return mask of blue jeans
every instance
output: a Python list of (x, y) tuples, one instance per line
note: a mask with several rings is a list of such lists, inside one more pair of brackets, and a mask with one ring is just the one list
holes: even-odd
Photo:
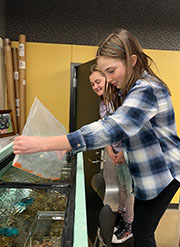
[(134, 238), (134, 247), (156, 247), (156, 242), (154, 237), (154, 233), (160, 220), (172, 199), (178, 189), (180, 185), (178, 181), (174, 179), (157, 197), (151, 200), (146, 201), (135, 198), (134, 209), (134, 219), (132, 227), (132, 230)]

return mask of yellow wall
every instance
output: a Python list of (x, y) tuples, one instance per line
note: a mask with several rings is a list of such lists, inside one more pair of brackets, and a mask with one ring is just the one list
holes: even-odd
[(95, 58), (96, 54), (97, 47), (93, 46), (82, 46), (72, 45), (72, 63), (84, 63)]
[[(27, 42), (26, 47), (27, 71), (26, 84), (27, 82), (27, 115), (35, 97), (37, 97), (64, 126), (69, 130), (69, 118), (70, 96), (70, 63), (84, 63), (95, 58), (97, 47), (93, 46), (64, 45), (60, 44), (33, 43)], [(175, 109), (178, 134), (180, 135), (180, 112), (177, 107), (180, 105), (180, 99), (179, 95), (180, 89), (180, 85), (179, 81), (180, 75), (180, 51), (144, 50), (156, 63), (160, 73), (160, 77), (167, 83), (172, 93), (172, 99)], [(178, 202), (179, 191), (174, 198), (172, 202)], [(12, 46), (17, 46), (17, 42), (12, 42)]]
[[(27, 63), (26, 82), (26, 100), (27, 104), (26, 111), (26, 115), (28, 116), (30, 108), (36, 96), (48, 109), (66, 128), (68, 132), (69, 126), (69, 119), (70, 97), (70, 69), (71, 63), (83, 63), (93, 59), (96, 51), (96, 47), (85, 46), (67, 45), (56, 44), (34, 43), (26, 42), (26, 59)], [(12, 42), (12, 47), (17, 47), (17, 42)]]
[[(26, 95), (27, 109), (26, 114), (28, 117), (29, 110), (33, 102), (36, 96), (48, 109), (68, 130), (70, 97), (70, 72), (71, 50), (71, 46), (69, 45), (45, 44), (39, 43), (26, 43), (26, 59), (27, 63), (26, 82)], [(14, 45), (16, 46), (16, 42)]]

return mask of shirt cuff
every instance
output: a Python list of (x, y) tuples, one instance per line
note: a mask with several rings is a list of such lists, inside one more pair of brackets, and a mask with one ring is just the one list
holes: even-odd
[(70, 144), (72, 148), (72, 153), (75, 154), (77, 153), (86, 151), (86, 144), (82, 134), (80, 130), (76, 130), (78, 131), (75, 131), (71, 133), (67, 134), (67, 137)]

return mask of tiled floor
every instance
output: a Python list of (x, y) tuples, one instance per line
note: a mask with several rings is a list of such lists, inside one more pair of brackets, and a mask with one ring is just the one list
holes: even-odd
[(165, 213), (160, 222), (156, 231), (156, 235), (157, 245), (159, 247), (179, 247), (179, 243), (180, 231), (180, 210), (178, 209), (167, 209)]
[[(159, 224), (155, 234), (157, 243), (157, 247), (179, 247), (178, 242), (179, 244), (180, 228), (180, 209), (174, 208), (176, 209), (167, 209)], [(118, 195), (118, 182), (116, 170), (114, 169), (112, 164), (109, 163), (111, 162), (108, 157), (107, 155), (105, 158), (106, 159), (106, 163), (104, 165), (104, 175), (106, 182), (106, 193), (104, 203), (110, 205), (113, 211), (117, 211), (118, 199), (117, 201)], [(132, 238), (122, 244), (117, 245), (117, 244), (112, 246), (121, 247), (133, 247), (133, 240)]]

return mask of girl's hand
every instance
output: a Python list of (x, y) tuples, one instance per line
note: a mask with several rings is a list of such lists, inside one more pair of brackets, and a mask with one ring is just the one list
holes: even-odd
[(67, 152), (66, 150), (61, 150), (63, 151), (59, 150), (61, 151), (56, 151), (57, 156), (59, 160), (62, 160)]
[(107, 148), (106, 146), (108, 154), (113, 162), (113, 164), (114, 164), (116, 156), (116, 155), (113, 150), (111, 146), (107, 146)]
[(123, 155), (123, 150), (122, 148), (118, 154), (116, 154), (116, 155), (114, 163), (115, 165), (124, 163), (125, 162), (124, 153)]
[(14, 141), (13, 148), (15, 154), (35, 153), (38, 152), (43, 151), (43, 142), (44, 138), (43, 137), (31, 136), (17, 136), (19, 137), (15, 137)]

